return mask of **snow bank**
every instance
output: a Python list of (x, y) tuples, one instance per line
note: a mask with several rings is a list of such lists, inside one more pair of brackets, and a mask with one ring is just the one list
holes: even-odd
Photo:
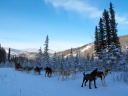
[(50, 78), (44, 76), (44, 72), (41, 73), (41, 75), (34, 74), (33, 72), (29, 73), (19, 71), (15, 71), (15, 69), (7, 68), (0, 68), (0, 96), (127, 96), (128, 94), (128, 87), (125, 83), (119, 82), (113, 82), (111, 77), (113, 76), (109, 75), (106, 79), (107, 87), (103, 87), (100, 80), (98, 78), (97, 83), (97, 87), (99, 87), (95, 89), (92, 82), (92, 89), (89, 89), (88, 86), (82, 87), (80, 87), (82, 82), (82, 73), (78, 73), (77, 76), (76, 80), (72, 80), (71, 78), (67, 81), (61, 81), (60, 79), (59, 81), (57, 76)]

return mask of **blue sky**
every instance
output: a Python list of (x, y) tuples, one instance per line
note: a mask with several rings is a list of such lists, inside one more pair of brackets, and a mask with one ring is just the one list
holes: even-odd
[(40, 48), (40, 47), (44, 48), (44, 44), (47, 34), (49, 37), (49, 49), (56, 50), (54, 51), (59, 51), (84, 45), (90, 43), (94, 41), (94, 38), (95, 26), (98, 25), (99, 19), (102, 15), (103, 10), (105, 9), (109, 10), (109, 3), (112, 2), (114, 6), (114, 10), (116, 11), (116, 18), (118, 25), (118, 36), (127, 35), (128, 35), (128, 10), (127, 12), (128, 6), (128, 0), (75, 0), (0, 0), (0, 42), (3, 47), (8, 47), (21, 49), (30, 48)]

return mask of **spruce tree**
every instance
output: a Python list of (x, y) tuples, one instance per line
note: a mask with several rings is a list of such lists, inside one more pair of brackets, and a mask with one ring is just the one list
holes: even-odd
[(10, 63), (10, 57), (11, 49), (9, 47), (8, 56), (8, 60)]
[(111, 30), (112, 38), (112, 42), (115, 43), (116, 47), (116, 48), (120, 48), (120, 44), (119, 39), (117, 35), (117, 27), (118, 23), (117, 25), (115, 17), (115, 12), (113, 8), (113, 5), (110, 1), (110, 9), (109, 7), (110, 19)]
[(44, 49), (44, 55), (45, 65), (46, 67), (50, 67), (50, 59), (49, 54), (48, 50), (49, 52), (48, 46), (49, 42), (49, 38), (47, 34), (46, 40), (44, 46), (45, 46)]
[(55, 52), (53, 56), (52, 62), (53, 64), (53, 68), (57, 69), (58, 64), (57, 59), (57, 53)]
[(107, 47), (106, 37), (105, 28), (104, 30), (105, 22), (104, 23), (102, 18), (100, 18), (98, 29), (98, 47), (99, 45), (98, 50), (99, 50), (98, 54), (99, 52), (98, 56), (100, 60), (103, 60), (103, 57)]
[[(104, 29), (106, 40), (105, 38), (106, 42), (107, 48), (109, 47), (110, 44), (111, 46), (111, 32), (110, 23), (110, 19), (108, 11), (105, 9), (104, 8), (103, 17)], [(108, 50), (108, 51), (109, 51), (110, 50)]]
[(77, 53), (74, 61), (74, 68), (77, 68), (79, 64), (80, 60), (79, 53)]
[(71, 47), (70, 54), (68, 59), (69, 63), (68, 61), (69, 65), (70, 70), (71, 69), (74, 68), (74, 62), (73, 51)]
[(0, 47), (0, 63), (5, 63), (6, 61), (6, 52), (4, 48)]
[(99, 49), (99, 41), (98, 34), (99, 36), (97, 25), (95, 28), (95, 39), (94, 46), (96, 57), (98, 55)]
[(110, 15), (110, 19), (111, 33), (112, 37), (111, 42), (112, 40), (111, 48), (112, 46), (111, 51), (112, 53), (113, 51), (113, 57), (116, 59), (112, 61), (116, 63), (113, 64), (114, 68), (116, 65), (116, 68), (120, 68), (118, 67), (123, 65), (121, 64), (124, 64), (124, 61), (122, 57), (123, 57), (123, 52), (122, 54), (121, 46), (119, 40), (119, 38), (117, 34), (118, 31), (117, 28), (118, 23), (117, 25), (115, 17), (115, 12), (113, 8), (113, 5), (110, 1), (110, 6), (109, 11)]
[(64, 54), (62, 54), (60, 62), (60, 67), (58, 68), (62, 71), (65, 71), (66, 69), (65, 59), (63, 55)]
[(104, 19), (100, 18), (99, 25), (99, 49), (104, 50), (102, 49), (106, 49), (107, 46), (106, 45), (105, 35), (106, 35), (104, 31), (104, 27), (103, 20)]
[(98, 55), (97, 55), (100, 60), (101, 58), (104, 63), (105, 65), (106, 63), (105, 67), (106, 66), (109, 68), (114, 69), (122, 65), (119, 64), (122, 64), (123, 59), (122, 61), (121, 57), (123, 56), (121, 50), (119, 39), (117, 35), (117, 24), (115, 18), (115, 11), (113, 10), (113, 6), (111, 2), (110, 4), (109, 13), (105, 8), (104, 10), (102, 18), (100, 18), (99, 24), (98, 28), (94, 29), (96, 30), (95, 33), (95, 50), (97, 54), (98, 52)]
[(41, 47), (40, 47), (39, 51), (37, 55), (36, 62), (37, 60), (37, 65), (35, 65), (40, 67), (41, 66), (45, 67), (43, 65), (43, 55)]

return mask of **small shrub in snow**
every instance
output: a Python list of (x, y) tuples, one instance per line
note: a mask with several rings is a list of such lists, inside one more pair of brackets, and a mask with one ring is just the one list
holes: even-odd
[(118, 82), (122, 81), (126, 83), (128, 83), (128, 72), (117, 72), (113, 73), (113, 79), (112, 77), (113, 81), (118, 81)]

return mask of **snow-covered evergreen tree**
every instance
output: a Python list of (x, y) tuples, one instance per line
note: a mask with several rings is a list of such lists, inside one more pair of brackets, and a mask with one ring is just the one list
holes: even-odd
[(78, 52), (74, 59), (74, 68), (77, 68), (80, 63), (80, 59), (79, 54)]
[(115, 11), (113, 10), (113, 6), (111, 2), (110, 4), (109, 12), (110, 16), (110, 23), (111, 33), (110, 31), (111, 37), (110, 35), (111, 40), (111, 44), (109, 46), (108, 44), (108, 49), (109, 55), (107, 56), (113, 56), (111, 58), (109, 57), (111, 61), (112, 64), (115, 64), (113, 66), (114, 68), (112, 69), (118, 69), (116, 70), (121, 69), (121, 66), (124, 65), (124, 59), (122, 58), (123, 54), (121, 48), (120, 41), (119, 43), (119, 38), (117, 34), (117, 25), (115, 17)]
[(40, 46), (39, 52), (38, 52), (36, 60), (37, 64), (36, 66), (40, 66), (38, 67), (42, 66), (44, 69), (43, 59), (43, 55), (41, 47)]
[(47, 34), (46, 40), (44, 46), (45, 46), (44, 49), (44, 54), (43, 55), (45, 64), (44, 67), (51, 67), (50, 62), (50, 58), (49, 54), (48, 50), (49, 52), (48, 46), (49, 42), (49, 38)]
[(6, 52), (4, 48), (3, 47), (2, 48), (0, 44), (0, 63), (5, 63), (6, 61)]
[(8, 60), (10, 63), (11, 55), (11, 48), (9, 48), (8, 55)]
[(65, 59), (63, 55), (64, 54), (62, 54), (60, 62), (59, 69), (61, 71), (65, 71), (67, 68), (65, 63)]
[(58, 62), (57, 53), (55, 52), (52, 59), (52, 64), (53, 66), (52, 67), (56, 69), (58, 69)]
[(74, 67), (74, 60), (73, 51), (71, 47), (69, 58), (68, 56), (68, 59), (69, 69), (74, 69), (75, 65)]
[(95, 38), (95, 48), (96, 54), (103, 64), (102, 66), (107, 67), (112, 69), (116, 69), (120, 67), (122, 63), (123, 64), (124, 64), (124, 60), (121, 59), (122, 55), (119, 39), (117, 35), (117, 24), (115, 18), (115, 11), (113, 9), (112, 3), (110, 3), (110, 7), (108, 12), (106, 9), (105, 9), (103, 13), (103, 17), (101, 18), (100, 19), (98, 29), (96, 27)]
[(110, 20), (111, 34), (112, 40), (110, 40), (114, 43), (115, 43), (117, 49), (118, 47), (121, 51), (120, 47), (119, 36), (118, 38), (117, 33), (118, 29), (117, 31), (117, 25), (115, 17), (115, 12), (113, 8), (113, 5), (110, 1), (109, 15), (110, 13)]

